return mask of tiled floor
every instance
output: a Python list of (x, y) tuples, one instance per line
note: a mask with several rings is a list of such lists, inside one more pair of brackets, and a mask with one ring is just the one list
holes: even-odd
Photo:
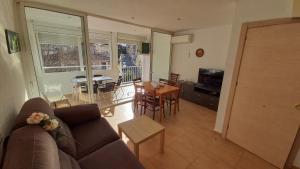
[[(159, 154), (159, 136), (142, 143), (140, 147), (140, 160), (147, 169), (276, 169), (275, 167), (238, 146), (228, 141), (221, 138), (221, 136), (213, 131), (216, 116), (216, 112), (210, 110), (189, 102), (181, 100), (180, 106), (181, 108), (177, 115), (170, 115), (161, 123), (166, 127), (165, 154)], [(102, 111), (105, 117), (117, 132), (117, 124), (124, 121), (134, 118), (135, 116), (139, 116), (139, 113), (133, 113), (132, 108), (132, 103), (127, 103), (110, 109), (106, 109)], [(122, 137), (132, 151), (132, 145), (126, 137)]]

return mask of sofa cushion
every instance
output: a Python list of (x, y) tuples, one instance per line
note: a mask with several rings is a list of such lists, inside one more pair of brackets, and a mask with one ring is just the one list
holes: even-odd
[(16, 129), (24, 126), (27, 125), (26, 120), (33, 112), (41, 112), (47, 114), (52, 117), (54, 116), (54, 113), (52, 109), (51, 109), (46, 101), (39, 97), (38, 98), (34, 98), (29, 100), (25, 102), (21, 109), (19, 114), (18, 115), (16, 119), (15, 124), (13, 128)]
[(26, 126), (18, 129), (13, 132), (8, 140), (5, 157), (4, 158), (3, 169), (57, 169), (60, 167), (58, 155), (58, 150), (55, 142), (53, 138), (44, 130), (40, 127), (36, 125), (32, 125), (30, 126)]
[(74, 157), (76, 157), (77, 152), (76, 147), (75, 139), (74, 139), (70, 129), (67, 124), (66, 124), (61, 120), (59, 118), (55, 118), (59, 121), (60, 127), (59, 129), (58, 127), (58, 132), (63, 136), (58, 137), (56, 140), (57, 145), (61, 150), (70, 155)]
[(60, 169), (80, 169), (80, 167), (77, 161), (71, 156), (67, 154), (60, 150), (59, 151), (59, 157), (60, 165)]
[(90, 154), (79, 160), (80, 167), (83, 169), (97, 169), (101, 168), (106, 169), (144, 169), (144, 168), (127, 147), (122, 140), (117, 140)]
[(54, 109), (55, 116), (59, 117), (62, 120), (66, 123), (69, 125), (67, 126), (73, 127), (89, 121), (95, 120), (101, 118), (99, 107), (98, 108), (97, 104), (85, 104), (83, 105), (78, 105), (70, 107)]
[(92, 152), (97, 150), (105, 145), (118, 139), (120, 138), (117, 134), (108, 123), (104, 118), (101, 118), (96, 120), (90, 121), (84, 124), (71, 128), (72, 133), (77, 143), (77, 159), (79, 159), (88, 154)]

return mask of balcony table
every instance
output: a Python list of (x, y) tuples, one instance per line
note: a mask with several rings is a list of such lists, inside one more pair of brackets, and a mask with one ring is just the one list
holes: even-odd
[[(101, 76), (99, 77), (93, 77), (93, 81), (102, 81), (113, 80), (113, 78), (106, 76)], [(72, 81), (74, 83), (80, 83), (87, 82), (87, 78), (73, 78)]]
[[(160, 107), (162, 107), (163, 107), (163, 99), (168, 95), (170, 95), (174, 93), (179, 92), (180, 89), (177, 87), (165, 84), (154, 82), (149, 81), (145, 81), (145, 82), (136, 83), (136, 85), (144, 86), (143, 87), (145, 91), (148, 91), (155, 90), (156, 92), (156, 96), (160, 97), (159, 98)], [(163, 109), (160, 108), (160, 123), (162, 120)], [(176, 111), (177, 103), (175, 102), (174, 114), (176, 114)], [(156, 89), (155, 84), (162, 86)]]

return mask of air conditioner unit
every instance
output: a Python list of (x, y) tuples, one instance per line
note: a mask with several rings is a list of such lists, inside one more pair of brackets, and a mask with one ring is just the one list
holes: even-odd
[(178, 36), (173, 36), (171, 40), (171, 43), (174, 44), (187, 43), (191, 43), (192, 41), (192, 35), (180, 35)]

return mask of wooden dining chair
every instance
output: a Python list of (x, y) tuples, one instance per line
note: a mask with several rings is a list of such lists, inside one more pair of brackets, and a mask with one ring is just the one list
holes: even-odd
[(142, 114), (143, 109), (145, 104), (144, 100), (145, 96), (144, 87), (140, 85), (137, 85), (135, 81), (134, 84), (133, 82), (135, 92), (134, 97), (134, 112), (136, 112), (136, 108), (138, 110), (139, 105), (141, 108), (140, 114)]
[[(146, 92), (144, 102), (145, 100), (144, 110), (144, 114), (145, 114), (147, 110), (153, 113), (152, 116), (153, 114), (153, 121), (155, 118), (155, 114), (157, 110), (164, 109), (164, 106), (161, 107), (159, 102), (159, 98), (156, 97), (156, 91), (154, 90), (150, 90)], [(163, 110), (163, 114), (165, 118), (165, 114)]]
[(175, 106), (175, 102), (176, 104), (178, 106), (173, 108), (175, 109), (176, 107), (178, 111), (179, 111), (180, 95), (182, 88), (182, 84), (180, 83), (175, 83), (177, 84), (173, 86), (180, 88), (179, 89), (177, 92), (172, 94), (173, 95), (169, 95), (166, 99), (167, 101), (167, 105), (169, 105), (169, 114), (171, 114), (171, 109), (173, 104)]
[(181, 74), (171, 73), (170, 76), (170, 80), (177, 83), (179, 78), (179, 75)]

